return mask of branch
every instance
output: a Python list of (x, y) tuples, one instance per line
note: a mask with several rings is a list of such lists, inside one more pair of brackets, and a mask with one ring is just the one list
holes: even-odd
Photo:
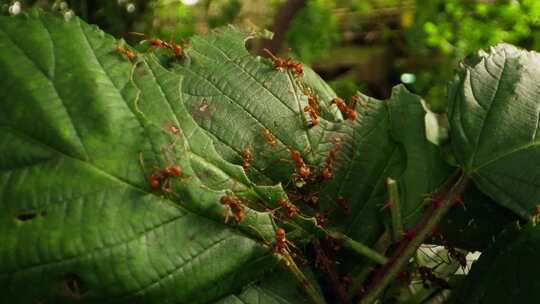
[(409, 261), (423, 241), (432, 234), (433, 229), (436, 227), (453, 204), (456, 198), (459, 196), (467, 182), (467, 177), (461, 172), (452, 176), (439, 192), (434, 195), (428, 210), (419, 221), (417, 225), (407, 232), (405, 239), (400, 244), (390, 259), (375, 275), (371, 283), (359, 303), (362, 304), (369, 304), (373, 303), (385, 289), (395, 278), (401, 270)]
[(303, 7), (307, 4), (307, 0), (289, 0), (281, 7), (275, 17), (272, 29), (274, 36), (272, 40), (265, 40), (261, 49), (267, 48), (271, 53), (277, 53), (281, 46), (289, 26), (293, 19), (295, 14)]

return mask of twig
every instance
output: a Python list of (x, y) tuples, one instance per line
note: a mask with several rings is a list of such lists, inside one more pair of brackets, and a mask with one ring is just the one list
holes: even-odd
[(401, 214), (400, 200), (399, 195), (397, 182), (393, 179), (387, 177), (387, 187), (389, 198), (388, 206), (390, 210), (391, 216), (392, 228), (393, 238), (395, 242), (401, 239), (404, 233)]
[(337, 240), (342, 242), (344, 246), (365, 257), (379, 264), (384, 264), (388, 262), (388, 258), (378, 252), (359, 242), (354, 240), (347, 236), (339, 232), (330, 230), (326, 230), (329, 236)]
[(300, 284), (304, 291), (311, 301), (312, 303), (317, 304), (326, 304), (324, 297), (320, 293), (306, 277), (303, 273), (298, 267), (290, 255), (288, 251), (284, 251), (278, 255), (284, 262), (284, 266), (291, 272)]

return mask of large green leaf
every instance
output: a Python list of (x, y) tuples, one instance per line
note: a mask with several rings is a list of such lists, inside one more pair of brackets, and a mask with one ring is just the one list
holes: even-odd
[(450, 104), (449, 115), (451, 130), (452, 145), (457, 159), (481, 190), (500, 204), (510, 209), (522, 217), (529, 217), (540, 197), (540, 150), (538, 129), (540, 114), (540, 88), (537, 84), (540, 71), (540, 55), (535, 52), (527, 52), (506, 44), (500, 44), (485, 52), (481, 52), (463, 62), (456, 78), (450, 86)]
[(540, 249), (540, 226), (529, 225), (522, 228), (516, 225), (512, 225), (499, 235), (495, 243), (487, 250), (483, 252), (479, 260), (473, 264), (471, 271), (455, 296), (452, 303), (492, 303), (496, 304), (515, 303), (536, 303), (540, 295), (540, 280), (538, 280), (538, 253)]
[[(151, 58), (132, 64), (115, 51), (117, 41), (75, 18), (68, 21), (35, 12), (30, 16), (0, 17), (0, 74), (4, 75), (0, 88), (0, 199), (2, 211), (0, 215), (0, 302), (20, 303), (39, 302), (66, 302), (79, 299), (89, 303), (132, 302), (159, 303), (166, 301), (186, 303), (202, 303), (219, 298), (244, 285), (275, 264), (267, 248), (254, 239), (261, 237), (270, 240), (273, 230), (269, 215), (248, 209), (247, 217), (238, 228), (225, 226), (223, 222), (224, 206), (218, 203), (220, 197), (233, 191), (248, 198), (264, 200), (279, 192), (279, 188), (262, 188), (252, 185), (239, 167), (225, 163), (213, 149), (211, 140), (195, 123), (184, 107), (180, 95), (181, 77), (164, 69)], [(150, 190), (147, 179), (152, 170), (176, 163), (182, 167), (183, 177), (170, 182), (177, 196)], [(179, 127), (180, 135), (170, 134), (163, 126), (172, 123)], [(144, 157), (144, 171), (138, 158), (141, 150)]]
[[(399, 87), (387, 102), (359, 95), (358, 120), (345, 122), (330, 100), (335, 94), (308, 68), (303, 79), (273, 68), (268, 60), (253, 56), (245, 49), (245, 41), (256, 34), (231, 27), (217, 30), (204, 37), (193, 38), (184, 58), (169, 72), (151, 55), (141, 55), (130, 61), (116, 51), (119, 42), (77, 19), (65, 20), (35, 12), (29, 16), (0, 17), (0, 73), (8, 76), (0, 85), (0, 205), (0, 243), (0, 299), (22, 304), (33, 301), (62, 302), (79, 299), (91, 303), (159, 303), (168, 301), (182, 303), (208, 303), (236, 292), (276, 264), (268, 246), (274, 236), (274, 218), (263, 209), (274, 207), (277, 197), (307, 192), (320, 196), (320, 207), (300, 206), (308, 217), (317, 211), (333, 213), (331, 225), (337, 225), (357, 240), (373, 243), (383, 231), (380, 219), (386, 199), (384, 181), (388, 177), (400, 178), (405, 217), (413, 219), (421, 209), (423, 195), (437, 186), (446, 169), (436, 158), (437, 152), (425, 138), (424, 110), (418, 97)], [(315, 174), (319, 174), (331, 150), (339, 150), (334, 166), (334, 178), (329, 181), (313, 180), (300, 189), (290, 180), (295, 168), (289, 153), (298, 149)], [(151, 189), (148, 179), (151, 173), (174, 164), (182, 167), (182, 177), (170, 181), (174, 195)], [(233, 194), (247, 199), (247, 216), (240, 224), (224, 223), (226, 207), (219, 203), (221, 196)], [(312, 90), (319, 100), (322, 113), (319, 126), (308, 127), (309, 117), (303, 110), (307, 103), (306, 90)], [(353, 211), (349, 218), (334, 203), (337, 196), (344, 196)], [(249, 148), (255, 157), (246, 173), (242, 168), (242, 150)], [(295, 218), (294, 222), (314, 233), (314, 222), (307, 218)], [(270, 146), (261, 133), (266, 129), (275, 136), (278, 145)]]

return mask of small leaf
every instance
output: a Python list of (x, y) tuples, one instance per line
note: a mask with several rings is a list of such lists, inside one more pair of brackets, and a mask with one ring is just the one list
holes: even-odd
[(405, 223), (412, 224), (418, 219), (422, 212), (427, 195), (439, 187), (450, 175), (452, 170), (441, 158), (437, 147), (427, 139), (425, 118), (428, 113), (424, 106), (421, 98), (407, 91), (404, 86), (394, 87), (392, 96), (388, 102), (392, 138), (401, 144), (406, 158), (406, 168), (399, 178), (399, 191), (402, 204), (402, 212)]

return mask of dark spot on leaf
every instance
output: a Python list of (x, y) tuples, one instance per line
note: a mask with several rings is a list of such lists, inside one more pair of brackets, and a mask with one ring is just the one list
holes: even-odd
[(63, 277), (59, 283), (59, 292), (60, 296), (67, 299), (78, 300), (82, 299), (88, 291), (87, 287), (80, 277), (76, 274), (72, 273), (68, 273)]
[(31, 212), (20, 214), (16, 218), (20, 221), (28, 221), (34, 219), (39, 215), (39, 216), (43, 217), (47, 215), (47, 212), (45, 211), (34, 211), (36, 212)]

